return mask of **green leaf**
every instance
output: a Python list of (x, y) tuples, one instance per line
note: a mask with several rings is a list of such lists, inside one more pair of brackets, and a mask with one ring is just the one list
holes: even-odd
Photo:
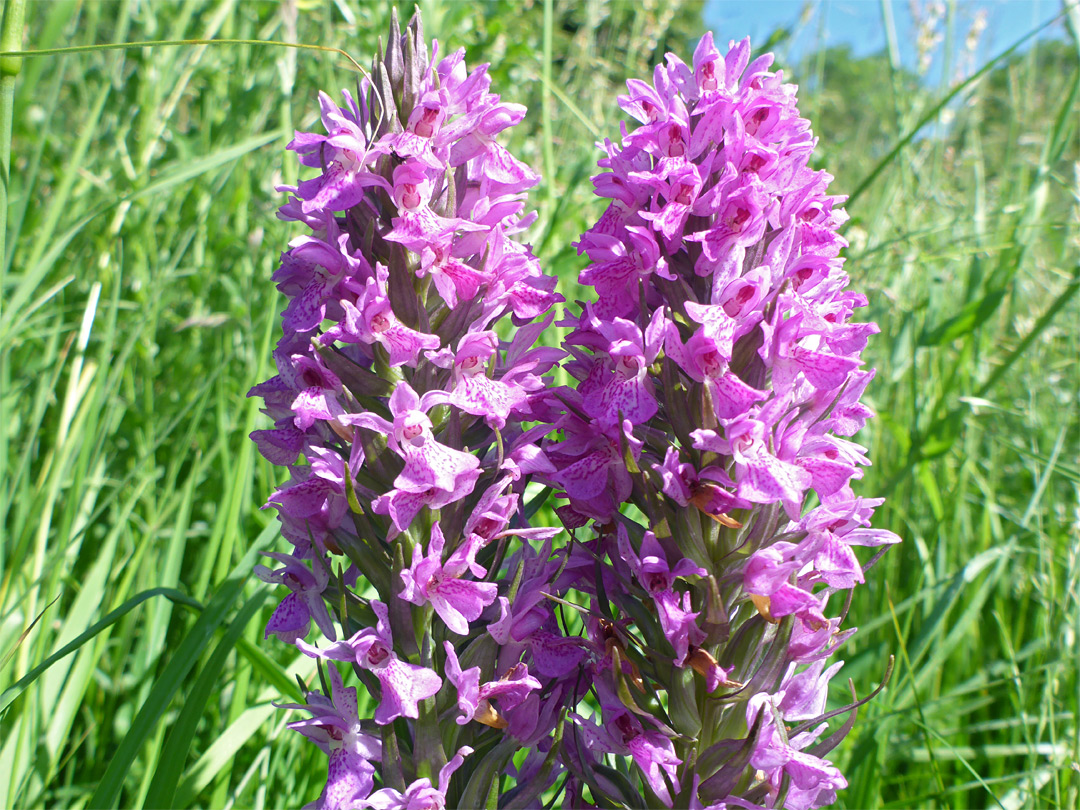
[(514, 738), (507, 737), (494, 748), (488, 751), (476, 765), (470, 776), (468, 783), (457, 804), (459, 808), (493, 808), (497, 806), (499, 780), (512, 756), (521, 746)]
[(143, 187), (106, 203), (80, 219), (69, 229), (52, 240), (49, 247), (37, 261), (31, 261), (31, 266), (8, 301), (0, 318), (0, 341), (6, 341), (15, 325), (14, 318), (26, 317), (22, 307), (52, 266), (57, 261), (69, 244), (91, 221), (124, 203), (148, 196), (159, 195), (171, 188), (227, 164), (260, 147), (279, 139), (283, 133), (279, 130), (275, 130), (248, 139), (199, 159), (183, 161), (178, 167)]
[(521, 784), (502, 806), (502, 810), (523, 810), (534, 805), (535, 801), (547, 786), (556, 759), (561, 751), (566, 711), (564, 708), (553, 734), (550, 748), (540, 768), (527, 783)]
[(112, 808), (117, 806), (125, 780), (137, 755), (160, 721), (173, 697), (184, 681), (188, 673), (202, 655), (238, 597), (254, 565), (256, 553), (267, 545), (278, 533), (278, 524), (269, 524), (207, 605), (202, 614), (177, 648), (163, 674), (159, 677), (109, 764), (89, 803), (93, 808)]
[(234, 722), (226, 728), (185, 774), (174, 794), (173, 806), (179, 808), (188, 807), (194, 802), (200, 791), (212, 783), (217, 775), (232, 762), (237, 751), (263, 728), (264, 724), (279, 711), (275, 706), (267, 704), (250, 707)]
[(171, 728), (163, 749), (143, 807), (154, 808), (175, 806), (176, 789), (187, 758), (187, 754), (211, 694), (220, 684), (222, 672), (232, 651), (248, 624), (262, 606), (270, 594), (269, 589), (261, 589), (249, 599), (232, 622), (185, 698), (184, 708)]
[(924, 329), (918, 339), (918, 346), (937, 346), (946, 345), (956, 339), (969, 334), (987, 322), (1000, 305), (1006, 293), (1006, 288), (992, 290), (982, 298), (965, 304), (958, 313), (936, 327)]
[(964, 415), (970, 413), (965, 406), (963, 409), (955, 409), (947, 413), (945, 417), (935, 422), (929, 427), (925, 436), (920, 437), (918, 444), (913, 447), (917, 454), (916, 458), (920, 460), (932, 459), (945, 454), (953, 447), (957, 440), (965, 423)]
[(30, 671), (0, 695), (0, 714), (4, 711), (18, 696), (44, 672), (61, 659), (74, 652), (105, 629), (116, 623), (122, 617), (143, 602), (155, 596), (164, 596), (174, 602), (202, 610), (201, 604), (178, 590), (166, 588), (155, 588), (143, 592), (130, 599), (114, 610)]
[(847, 206), (850, 209), (858, 198), (869, 188), (886, 167), (896, 160), (906, 147), (927, 124), (937, 120), (942, 110), (956, 97), (979, 81), (999, 63), (1015, 52), (1024, 44), (1057, 20), (1051, 19), (1018, 40), (1010, 47), (989, 61), (963, 82), (959, 82), (936, 103), (930, 106), (922, 116), (877, 164), (848, 197)]

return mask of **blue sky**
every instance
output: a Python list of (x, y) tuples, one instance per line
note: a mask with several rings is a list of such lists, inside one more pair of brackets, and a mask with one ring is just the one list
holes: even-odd
[[(717, 45), (723, 50), (728, 40), (750, 35), (752, 43), (762, 42), (777, 27), (784, 26), (793, 29), (794, 37), (788, 48), (778, 48), (778, 56), (789, 63), (796, 62), (806, 53), (814, 51), (823, 42), (829, 45), (849, 43), (856, 55), (865, 55), (883, 50), (887, 42), (881, 4), (878, 0), (706, 0), (705, 22), (714, 32)], [(957, 46), (961, 46), (978, 12), (985, 11), (987, 24), (975, 54), (975, 64), (980, 65), (1015, 42), (1020, 37), (1061, 12), (1061, 0), (962, 0), (955, 4), (954, 28)], [(891, 4), (902, 65), (915, 69), (914, 27), (909, 0), (893, 0)], [(1047, 36), (1061, 36), (1064, 30), (1060, 22), (1048, 29)], [(931, 77), (939, 67), (932, 64), (930, 70)], [(927, 0), (919, 0), (918, 5), (925, 6)]]

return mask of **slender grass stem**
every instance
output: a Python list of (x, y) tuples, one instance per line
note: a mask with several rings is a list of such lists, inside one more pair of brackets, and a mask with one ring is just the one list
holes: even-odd
[(544, 86), (542, 100), (543, 153), (544, 157), (546, 181), (544, 185), (547, 199), (552, 202), (555, 197), (556, 170), (555, 163), (552, 124), (552, 98), (551, 100), (553, 50), (554, 0), (544, 0), (543, 19), (543, 48), (542, 77)]
[[(12, 141), (12, 123), (16, 82), (21, 68), (21, 60), (0, 57), (0, 317), (2, 317), (6, 294), (7, 217), (9, 206), (10, 180), (10, 161)], [(0, 34), (0, 49), (6, 51), (18, 49), (23, 35), (26, 0), (7, 0), (4, 5)], [(8, 434), (6, 429), (0, 429), (0, 515), (7, 515), (9, 494), (7, 465), (8, 453)], [(9, 390), (10, 374), (7, 351), (0, 347), (0, 392)], [(0, 425), (8, 424), (9, 416), (6, 411), (6, 398), (0, 395)], [(5, 565), (4, 554), (0, 554), (0, 579), (4, 576)]]
[[(335, 53), (346, 59), (358, 72), (366, 73), (365, 69), (358, 63), (343, 49), (302, 43), (255, 39), (194, 39), (150, 40), (121, 43), (107, 43), (91, 45), (62, 47), (36, 50), (20, 50), (6, 45), (0, 53), (0, 59), (15, 60), (36, 57), (113, 50), (129, 50), (153, 47), (206, 46), (211, 45), (222, 46), (255, 45), (288, 48), (321, 52)], [(26, 0), (12, 0), (13, 3), (23, 4)]]

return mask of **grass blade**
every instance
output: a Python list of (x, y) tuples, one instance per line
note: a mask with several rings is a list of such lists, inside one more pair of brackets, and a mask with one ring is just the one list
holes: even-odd
[(97, 808), (112, 808), (118, 805), (124, 782), (129, 774), (131, 765), (142, 746), (164, 714), (165, 709), (191, 669), (209, 644), (215, 632), (231, 609), (252, 569), (257, 551), (265, 547), (278, 532), (277, 524), (271, 524), (262, 533), (235, 569), (233, 574), (217, 591), (204, 610), (202, 614), (170, 659), (168, 668), (158, 680), (124, 738), (90, 800), (90, 806)]
[(258, 592), (248, 600), (232, 622), (189, 692), (185, 697), (185, 709), (171, 728), (161, 753), (161, 757), (143, 806), (149, 808), (170, 807), (175, 805), (175, 792), (186, 760), (187, 754), (208, 700), (220, 681), (221, 674), (229, 656), (248, 624), (261, 607), (270, 594), (269, 590), (260, 588)]
[(925, 126), (937, 119), (943, 109), (956, 97), (979, 81), (995, 67), (1017, 51), (1026, 43), (1060, 19), (1059, 15), (1022, 37), (1011, 46), (989, 61), (967, 79), (954, 86), (952, 90), (927, 110), (911, 128), (877, 164), (849, 196), (846, 205), (850, 209), (888, 166), (893, 163), (902, 152), (916, 137)]
[(126, 614), (143, 602), (155, 596), (163, 596), (178, 604), (200, 609), (202, 605), (178, 590), (166, 588), (155, 588), (139, 594), (108, 614), (102, 619), (35, 667), (0, 695), (0, 713), (6, 710), (16, 698), (44, 672), (61, 659), (77, 650), (85, 643), (116, 622)]

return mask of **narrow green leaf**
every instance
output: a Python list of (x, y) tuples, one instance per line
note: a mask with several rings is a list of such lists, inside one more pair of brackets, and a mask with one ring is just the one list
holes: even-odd
[(190, 806), (195, 800), (201, 790), (208, 786), (223, 769), (231, 763), (237, 751), (265, 726), (266, 722), (278, 711), (273, 705), (258, 705), (248, 709), (220, 735), (187, 772), (176, 790), (173, 802), (173, 807), (182, 808)]
[(966, 303), (958, 313), (936, 327), (925, 329), (918, 339), (918, 346), (942, 346), (969, 334), (987, 322), (1000, 305), (1006, 293), (1006, 288), (992, 290), (980, 299)]
[(202, 614), (176, 650), (165, 671), (155, 684), (112, 759), (90, 801), (90, 806), (97, 808), (112, 808), (118, 805), (122, 789), (133, 762), (144, 742), (150, 737), (170, 702), (191, 669), (201, 656), (238, 597), (254, 565), (257, 552), (264, 548), (278, 532), (278, 524), (269, 524), (207, 605)]
[(497, 784), (513, 754), (521, 746), (512, 738), (506, 737), (495, 748), (490, 750), (478, 761), (474, 761), (475, 767), (459, 800), (457, 806), (464, 808), (476, 808), (489, 806), (492, 786)]
[(5, 306), (0, 321), (0, 341), (6, 341), (16, 324), (15, 317), (24, 318), (22, 306), (28, 300), (44, 276), (67, 248), (68, 244), (93, 220), (123, 203), (146, 197), (159, 195), (171, 188), (227, 164), (260, 147), (279, 139), (282, 134), (278, 129), (251, 138), (202, 158), (183, 162), (176, 168), (166, 173), (163, 177), (129, 193), (118, 197), (84, 216), (66, 231), (51, 240), (48, 250), (44, 251), (38, 261), (34, 262)]
[(184, 708), (171, 728), (143, 806), (149, 808), (171, 807), (175, 805), (175, 792), (187, 758), (187, 754), (211, 694), (220, 684), (222, 671), (230, 654), (250, 621), (260, 609), (270, 593), (268, 589), (261, 589), (248, 600), (232, 622), (185, 698)]
[(547, 786), (556, 759), (561, 752), (563, 735), (566, 721), (565, 717), (566, 711), (564, 708), (552, 736), (551, 745), (540, 768), (526, 784), (520, 785), (520, 789), (502, 805), (502, 810), (524, 810), (529, 807), (534, 807), (536, 800)]
[(967, 79), (957, 84), (935, 104), (930, 107), (916, 123), (875, 166), (851, 194), (848, 198), (847, 207), (851, 208), (855, 202), (890, 164), (895, 161), (904, 148), (911, 142), (926, 125), (936, 120), (943, 109), (956, 97), (979, 81), (997, 65), (1019, 49), (1025, 43), (1057, 21), (1055, 17), (1022, 37), (1007, 49), (989, 61)]
[(21, 693), (43, 673), (58, 661), (80, 648), (84, 644), (102, 631), (116, 622), (126, 614), (143, 602), (155, 596), (164, 596), (175, 603), (201, 609), (201, 604), (178, 590), (166, 588), (154, 588), (136, 595), (104, 617), (66, 645), (51, 655), (0, 695), (0, 712), (4, 711)]

